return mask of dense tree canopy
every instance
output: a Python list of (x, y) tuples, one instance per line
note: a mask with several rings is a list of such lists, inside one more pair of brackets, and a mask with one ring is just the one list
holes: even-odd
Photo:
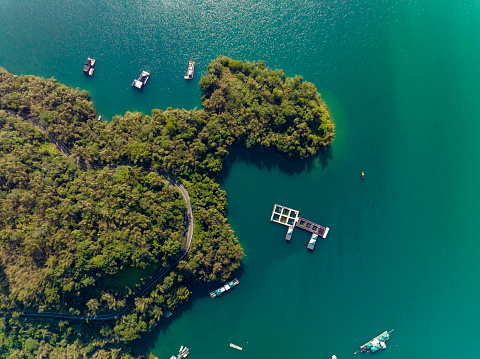
[[(231, 145), (243, 142), (248, 147), (259, 145), (274, 148), (287, 157), (305, 158), (331, 143), (334, 137), (334, 126), (315, 86), (299, 77), (289, 78), (280, 70), (271, 71), (261, 62), (245, 62), (219, 57), (209, 65), (207, 75), (201, 79), (203, 109), (190, 111), (175, 109), (155, 110), (149, 115), (127, 112), (124, 116), (116, 115), (110, 123), (98, 121), (87, 92), (72, 89), (55, 81), (31, 76), (15, 76), (0, 68), (0, 277), (0, 312), (13, 314), (13, 318), (0, 320), (0, 356), (13, 358), (56, 357), (95, 356), (101, 358), (128, 357), (128, 343), (153, 326), (167, 309), (174, 309), (180, 301), (187, 300), (195, 283), (226, 280), (240, 264), (243, 252), (226, 219), (226, 195), (215, 180)], [(194, 214), (195, 232), (188, 256), (144, 296), (136, 299), (133, 307), (120, 318), (107, 322), (71, 322), (43, 319), (33, 321), (18, 317), (18, 313), (43, 311), (93, 315), (122, 308), (127, 298), (156, 270), (167, 267), (181, 252), (185, 245), (184, 228), (185, 203), (178, 192), (152, 170), (163, 168), (180, 180), (189, 193)], [(37, 117), (50, 137), (19, 117), (11, 116), (1, 109)], [(74, 157), (65, 157), (51, 144), (52, 136), (64, 142)], [(75, 161), (76, 157), (89, 163), (90, 170), (81, 170)]]

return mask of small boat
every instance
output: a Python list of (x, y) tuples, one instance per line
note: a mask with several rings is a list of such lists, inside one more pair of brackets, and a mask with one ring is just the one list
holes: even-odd
[(230, 347), (231, 347), (238, 350), (242, 351), (243, 349), (239, 346), (232, 343), (230, 343)]
[(368, 342), (361, 346), (359, 351), (358, 351), (353, 354), (357, 354), (359, 352), (369, 352), (374, 353), (379, 350), (387, 348), (386, 347), (386, 341), (389, 340), (389, 336), (392, 331), (393, 333), (393, 329), (390, 331), (386, 331), (382, 333)]
[(147, 82), (149, 78), (150, 74), (149, 72), (145, 71), (143, 71), (138, 79), (136, 79), (132, 82), (132, 86), (138, 88), (138, 89), (142, 89), (143, 87)]
[(364, 179), (364, 172), (361, 173), (361, 178)]
[(337, 359), (336, 355), (332, 355), (332, 359)]
[(184, 358), (186, 358), (188, 356), (189, 352), (189, 348), (185, 347), (182, 346), (179, 351), (179, 354), (177, 355), (177, 359)]
[(186, 358), (188, 356), (189, 352), (189, 348), (182, 346), (181, 346), (177, 355), (178, 356), (172, 355), (170, 359), (179, 359)]
[(210, 293), (211, 298), (214, 298), (219, 295), (229, 290), (233, 287), (239, 284), (239, 282), (237, 278), (235, 278), (235, 279), (227, 283), (223, 286)]
[(83, 73), (88, 74), (86, 75), (92, 76), (94, 71), (94, 67), (96, 60), (88, 57), (83, 68)]
[(165, 317), (168, 318), (172, 316), (172, 312), (169, 310), (165, 312)]
[(187, 75), (183, 77), (187, 80), (193, 79), (194, 73), (194, 68), (195, 62), (191, 61), (190, 60), (188, 67)]

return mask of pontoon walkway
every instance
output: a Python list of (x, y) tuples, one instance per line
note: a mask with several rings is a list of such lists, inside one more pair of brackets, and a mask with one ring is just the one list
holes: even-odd
[(317, 240), (319, 236), (325, 239), (329, 231), (329, 227), (324, 227), (320, 225), (310, 221), (304, 218), (299, 217), (299, 211), (283, 206), (275, 204), (272, 213), (271, 217), (271, 221), (284, 225), (289, 226), (285, 240), (290, 241), (292, 236), (294, 227), (297, 227), (303, 229), (312, 233), (307, 249), (313, 250)]

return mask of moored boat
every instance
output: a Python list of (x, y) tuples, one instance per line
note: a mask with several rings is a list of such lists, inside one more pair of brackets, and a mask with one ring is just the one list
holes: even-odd
[(393, 329), (390, 331), (386, 331), (382, 333), (368, 342), (361, 346), (359, 351), (358, 351), (353, 354), (357, 354), (359, 352), (369, 352), (374, 353), (378, 351), (378, 350), (385, 349), (386, 347), (386, 341), (389, 340), (389, 334), (394, 331), (393, 330)]
[(188, 80), (193, 79), (194, 73), (194, 68), (195, 62), (191, 61), (190, 60), (188, 67), (187, 75), (184, 76), (184, 79)]
[(179, 359), (186, 358), (188, 356), (189, 352), (189, 348), (185, 346), (181, 346), (179, 350), (179, 353), (175, 356), (176, 355), (172, 355), (170, 359)]
[(149, 78), (150, 74), (149, 72), (145, 71), (143, 71), (138, 79), (136, 79), (132, 82), (132, 86), (138, 88), (138, 89), (142, 89), (143, 87), (147, 82)]
[(83, 68), (83, 73), (88, 74), (86, 75), (92, 76), (94, 71), (94, 67), (96, 60), (88, 57)]
[(233, 287), (239, 284), (239, 282), (237, 278), (236, 278), (231, 281), (227, 283), (223, 286), (210, 293), (211, 298), (214, 298), (219, 295), (229, 290)]
[(189, 352), (189, 348), (185, 347), (182, 346), (179, 351), (179, 354), (177, 355), (177, 359), (186, 358), (188, 356)]
[(238, 350), (242, 351), (243, 349), (243, 348), (239, 346), (232, 343), (230, 343), (230, 347), (231, 347)]

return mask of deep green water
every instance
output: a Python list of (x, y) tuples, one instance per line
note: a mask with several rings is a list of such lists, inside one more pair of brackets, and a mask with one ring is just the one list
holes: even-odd
[[(0, 65), (13, 73), (54, 77), (70, 86), (89, 89), (100, 114), (106, 118), (133, 109), (148, 113), (152, 108), (181, 107), (190, 109), (200, 105), (199, 80), (210, 60), (220, 53), (238, 59), (265, 60), (271, 68), (282, 68), (290, 77), (299, 74), (316, 85), (330, 107), (337, 127), (337, 138), (329, 153), (304, 162), (286, 161), (270, 151), (234, 149), (220, 180), (228, 195), (228, 218), (246, 252), (238, 288), (212, 301), (207, 293), (216, 286), (196, 290), (192, 299), (135, 345), (138, 353), (154, 352), (160, 359), (170, 357), (182, 344), (192, 348), (190, 358), (329, 358), (335, 353), (339, 359), (352, 358), (357, 347), (385, 330), (395, 329), (385, 351), (374, 355), (379, 358), (478, 358), (480, 350), (480, 243), (479, 239), (480, 188), (477, 184), (480, 173), (480, 68), (480, 4), (476, 1), (395, 1), (199, 0), (159, 1), (149, 0), (93, 1), (0, 0)], [(300, 210), (300, 215), (331, 228), (327, 239), (318, 243), (313, 253), (306, 250), (309, 235), (297, 229), (290, 244), (285, 243), (286, 227), (268, 221), (274, 202)], [(143, 92), (133, 90), (129, 85), (145, 69), (153, 74)], [(80, 71), (87, 56), (99, 59), (94, 77), (86, 79)], [(191, 58), (197, 62), (195, 80), (187, 83), (182, 77)], [(242, 353), (228, 347), (230, 341), (243, 347)]]

